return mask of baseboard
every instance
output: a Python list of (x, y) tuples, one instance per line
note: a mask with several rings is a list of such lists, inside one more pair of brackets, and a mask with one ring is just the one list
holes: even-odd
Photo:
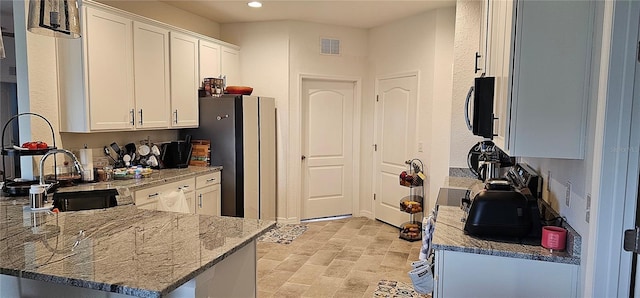
[(300, 219), (296, 217), (292, 218), (286, 218), (278, 217), (276, 221), (280, 224), (298, 224), (300, 223)]
[(366, 217), (370, 219), (375, 219), (374, 216), (374, 214), (370, 211), (366, 210), (362, 210), (359, 212), (361, 217)]

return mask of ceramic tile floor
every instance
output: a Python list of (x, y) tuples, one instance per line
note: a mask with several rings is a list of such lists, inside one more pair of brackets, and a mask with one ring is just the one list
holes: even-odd
[(398, 229), (385, 223), (361, 217), (306, 223), (308, 227), (307, 231), (288, 245), (264, 242), (257, 242), (258, 297), (372, 297), (380, 279), (401, 281), (410, 285), (411, 281), (407, 273), (411, 267), (411, 262), (418, 259), (421, 241), (409, 242), (398, 238)]

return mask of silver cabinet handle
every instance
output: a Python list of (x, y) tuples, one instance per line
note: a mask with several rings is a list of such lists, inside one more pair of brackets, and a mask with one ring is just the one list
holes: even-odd
[(140, 116), (139, 123), (141, 125), (143, 125), (143, 111), (141, 108), (139, 112)]
[(148, 198), (152, 198), (157, 196), (160, 194), (158, 193), (152, 193), (154, 194), (150, 194), (149, 193)]
[(189, 189), (189, 185), (185, 185), (177, 188), (179, 189), (177, 190), (182, 190)]
[(178, 112), (177, 108), (174, 112), (174, 119), (175, 117), (174, 123), (177, 124), (178, 122)]
[(469, 90), (465, 101), (465, 105), (464, 112), (466, 123), (468, 130), (472, 131), (472, 127), (471, 122), (469, 116), (469, 109), (470, 99), (474, 91), (474, 86), (471, 86)]
[(211, 182), (216, 181), (216, 178), (209, 178), (211, 179), (207, 179), (206, 182)]
[(202, 208), (202, 194), (199, 194), (199, 207)]
[(133, 109), (130, 110), (131, 122), (130, 120), (131, 125), (135, 125), (135, 110)]

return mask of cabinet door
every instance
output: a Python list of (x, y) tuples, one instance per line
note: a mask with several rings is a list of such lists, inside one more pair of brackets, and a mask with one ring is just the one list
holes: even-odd
[(491, 47), (492, 49), (492, 60), (491, 64), (492, 74), (495, 78), (494, 103), (494, 133), (497, 136), (493, 139), (499, 147), (507, 151), (509, 150), (509, 145), (507, 141), (509, 132), (511, 97), (511, 88), (513, 48), (513, 37), (512, 35), (514, 26), (513, 19), (513, 15), (514, 1), (494, 1), (491, 5), (493, 10), (492, 33), (494, 33)]
[(222, 75), (226, 76), (226, 86), (236, 86), (242, 84), (240, 76), (240, 62), (239, 51), (234, 49), (223, 46), (221, 54), (221, 71)]
[(136, 109), (136, 128), (165, 128), (169, 127), (170, 117), (169, 109), (170, 91), (169, 86), (170, 82), (169, 75), (169, 31), (161, 28), (137, 22), (134, 22), (134, 40), (133, 44), (134, 54), (135, 99)]
[(220, 211), (221, 209), (220, 205), (221, 201), (220, 184), (216, 184), (200, 189), (196, 190), (196, 213), (200, 214), (209, 215), (215, 215), (219, 216), (221, 215)]
[(589, 98), (589, 82), (591, 73), (592, 49), (596, 48), (592, 40), (595, 20), (595, 1), (518, 1), (516, 43), (511, 114), (511, 130), (509, 138), (511, 155), (532, 157), (582, 159), (584, 155), (586, 140), (587, 114)]
[(221, 74), (220, 62), (221, 56), (220, 52), (221, 48), (219, 44), (214, 43), (202, 40), (199, 40), (199, 73), (200, 71), (199, 84), (206, 78), (218, 78)]
[[(578, 265), (525, 259), (451, 251), (436, 250), (435, 288), (433, 297), (532, 297), (577, 297)], [(464, 281), (464, 286), (459, 285)]]
[(91, 7), (87, 7), (85, 17), (86, 29), (83, 35), (85, 45), (87, 84), (87, 95), (89, 99), (89, 109), (91, 130), (120, 130), (133, 129), (134, 96), (133, 77), (132, 21), (128, 19), (115, 14), (102, 11)]
[(489, 18), (490, 4), (491, 4), (489, 0), (483, 0), (481, 6), (481, 13), (482, 13), (480, 21), (480, 34), (477, 54), (480, 57), (476, 57), (476, 73), (486, 73), (487, 71), (486, 65), (488, 58), (488, 50), (487, 52), (489, 33)]
[(199, 83), (198, 64), (198, 39), (187, 35), (171, 32), (170, 47), (171, 83), (171, 110), (172, 116), (171, 127), (198, 127), (198, 87)]
[(196, 195), (195, 191), (191, 191), (189, 192), (185, 192), (185, 196), (187, 201), (187, 204), (189, 208), (189, 213), (191, 213), (195, 214), (196, 212)]

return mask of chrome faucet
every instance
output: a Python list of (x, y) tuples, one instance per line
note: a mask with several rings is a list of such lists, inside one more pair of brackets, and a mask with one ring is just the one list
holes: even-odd
[[(81, 164), (76, 156), (70, 151), (66, 149), (53, 149), (44, 154), (41, 159), (39, 165), (39, 175), (40, 173), (39, 184), (42, 185), (48, 185), (45, 183), (44, 170), (44, 163), (47, 157), (54, 154), (59, 153), (63, 153), (70, 157), (73, 161), (75, 169), (77, 170), (80, 175), (83, 175), (84, 170)], [(47, 187), (47, 191), (48, 190), (51, 186)]]

